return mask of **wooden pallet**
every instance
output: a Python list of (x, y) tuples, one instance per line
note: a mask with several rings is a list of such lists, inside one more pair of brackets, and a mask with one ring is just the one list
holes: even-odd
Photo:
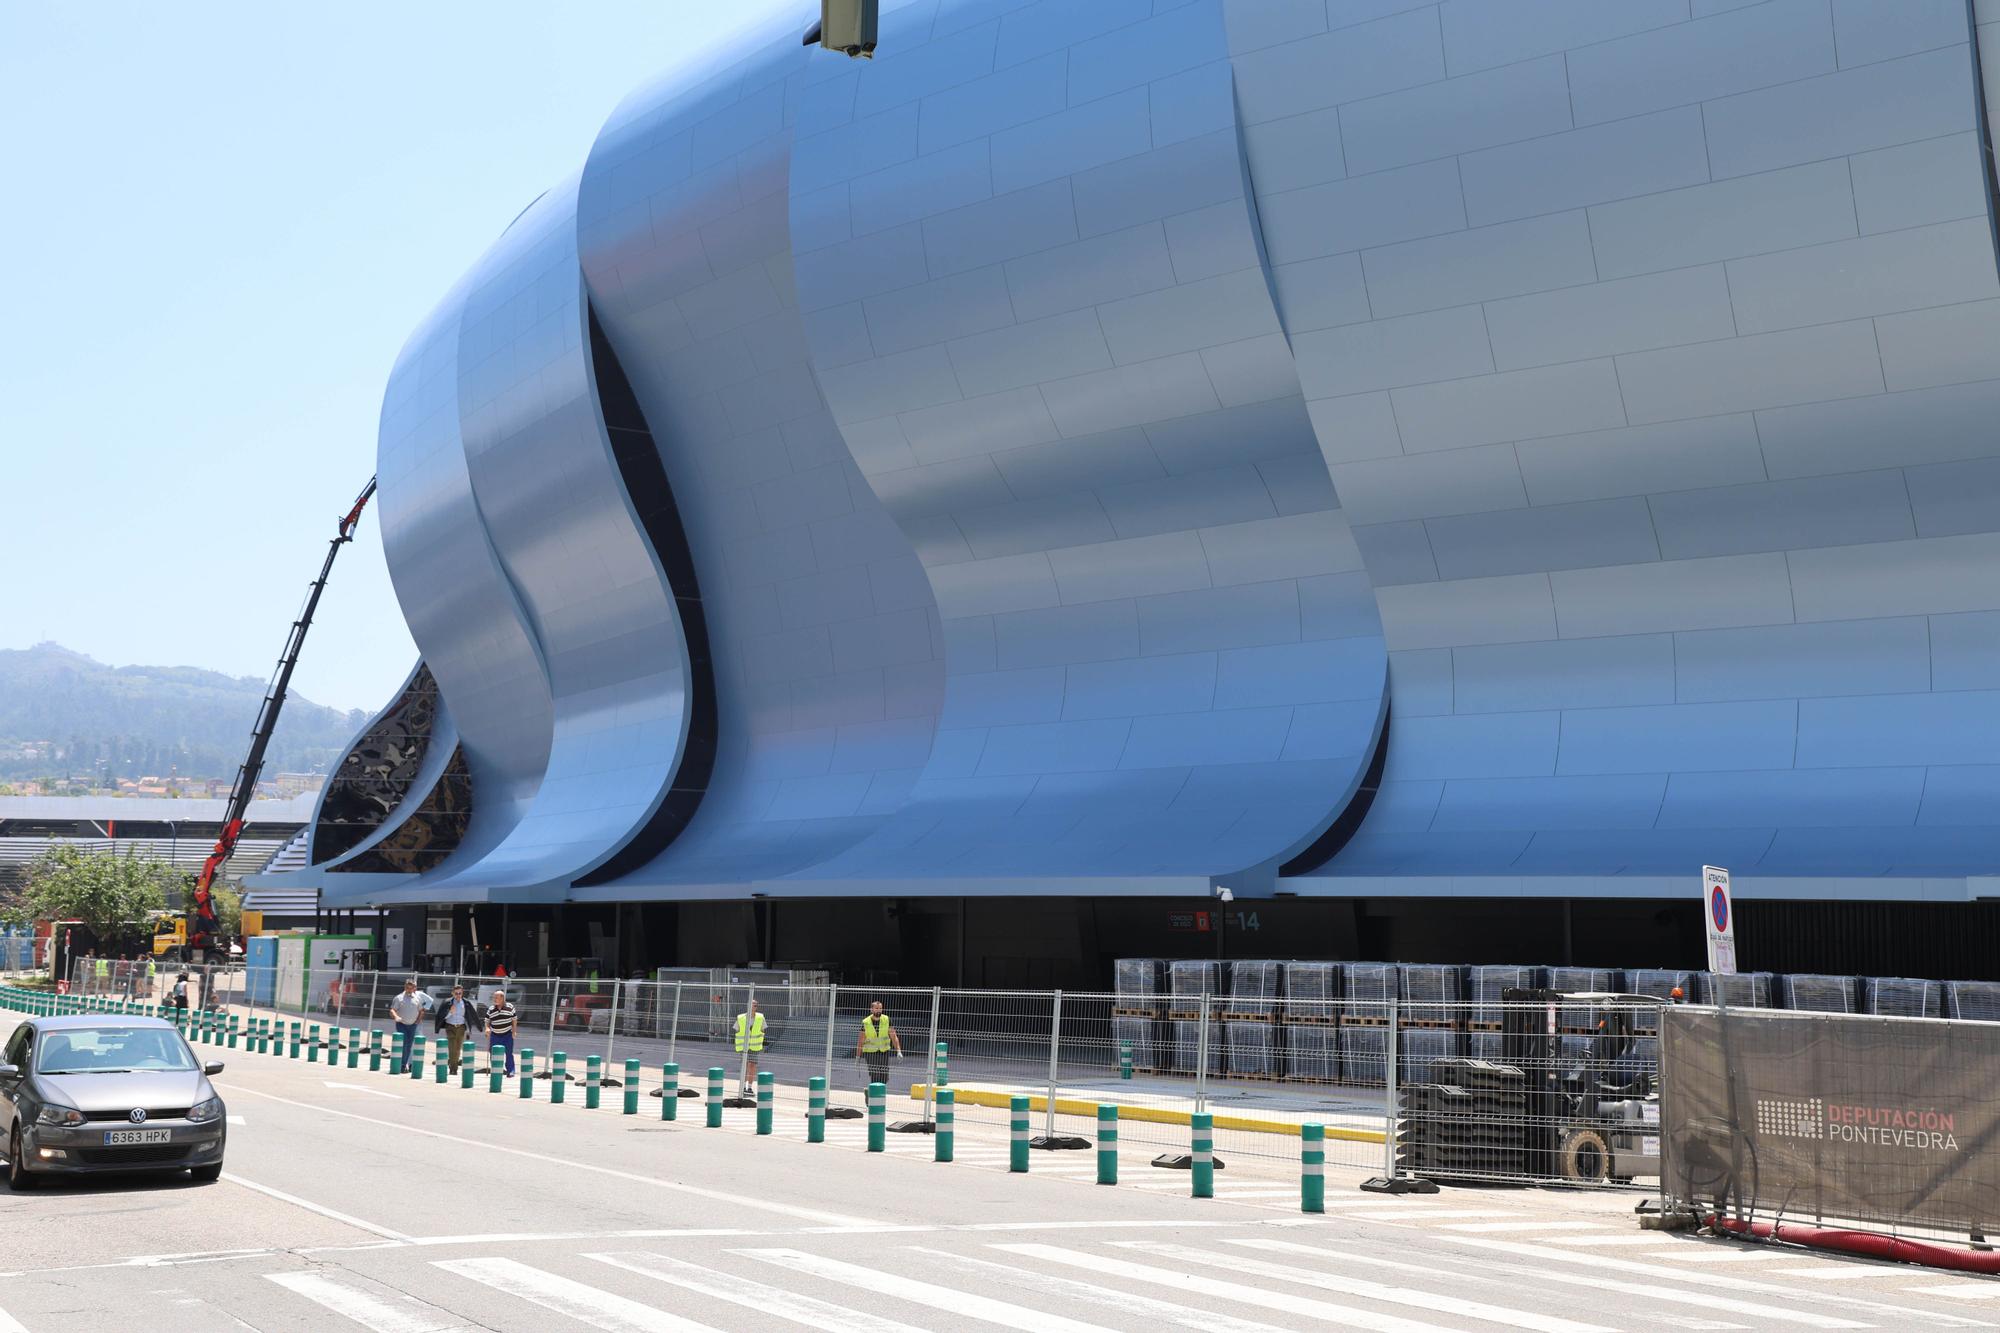
[(1456, 1031), (1460, 1030), (1455, 1020), (1404, 1019), (1400, 1021), (1400, 1026), (1406, 1028), (1433, 1030), (1445, 1030)]
[(1372, 1016), (1342, 1015), (1339, 1020), (1340, 1024), (1344, 1026), (1371, 1027), (1388, 1027), (1388, 1020), (1386, 1016)]
[(1122, 1017), (1156, 1019), (1160, 1017), (1160, 1010), (1152, 1008), (1128, 1008), (1114, 1007), (1111, 1011), (1112, 1017)]
[(1169, 1009), (1165, 1015), (1166, 1019), (1173, 1021), (1199, 1022), (1202, 1016), (1199, 1010), (1191, 1011), (1173, 1010)]
[(1492, 1032), (1497, 1033), (1503, 1030), (1504, 1025), (1499, 1022), (1493, 1022), (1473, 1020), (1469, 1020), (1466, 1025), (1466, 1030), (1470, 1032)]
[(1340, 1016), (1331, 1014), (1323, 1015), (1288, 1014), (1281, 1019), (1285, 1025), (1302, 1026), (1338, 1026), (1342, 1020)]
[(1225, 1010), (1219, 1015), (1223, 1021), (1236, 1022), (1252, 1022), (1270, 1023), (1277, 1022), (1272, 1011), (1264, 1011), (1250, 1012)]

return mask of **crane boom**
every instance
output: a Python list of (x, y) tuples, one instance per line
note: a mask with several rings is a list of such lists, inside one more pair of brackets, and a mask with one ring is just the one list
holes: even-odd
[(340, 520), (318, 575), (311, 584), (303, 608), (292, 626), (253, 727), (250, 748), (238, 771), (230, 795), (220, 836), (198, 875), (188, 907), (188, 950), (198, 960), (214, 940), (219, 928), (213, 905), (212, 886), (236, 848), (275, 727), (287, 696), (290, 681), (332, 567), (342, 547), (351, 541), (364, 509), (376, 491), (377, 479), (371, 478), (349, 510)]

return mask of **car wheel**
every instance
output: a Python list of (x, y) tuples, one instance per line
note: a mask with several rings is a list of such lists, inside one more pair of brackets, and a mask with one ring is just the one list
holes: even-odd
[(220, 1178), (222, 1171), (222, 1163), (216, 1163), (192, 1168), (190, 1173), (192, 1178), (195, 1182), (202, 1183), (214, 1182)]
[(12, 1135), (9, 1142), (8, 1163), (8, 1182), (10, 1190), (17, 1192), (24, 1192), (33, 1189), (38, 1182), (26, 1167), (18, 1129)]

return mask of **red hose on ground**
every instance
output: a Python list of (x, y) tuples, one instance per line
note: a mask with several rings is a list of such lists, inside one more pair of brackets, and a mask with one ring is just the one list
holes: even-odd
[(1978, 1252), (1938, 1243), (1908, 1240), (1869, 1232), (1760, 1221), (1743, 1221), (1709, 1215), (1705, 1223), (1712, 1229), (1805, 1246), (1951, 1270), (1984, 1274), (2000, 1274), (2000, 1252)]

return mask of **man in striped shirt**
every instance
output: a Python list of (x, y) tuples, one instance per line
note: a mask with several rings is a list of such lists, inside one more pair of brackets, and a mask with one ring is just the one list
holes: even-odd
[(518, 1016), (517, 1009), (507, 999), (504, 991), (495, 989), (485, 1015), (489, 1039), (489, 1061), (496, 1060), (503, 1049), (505, 1053), (504, 1075), (511, 1077), (515, 1075), (514, 1034)]

